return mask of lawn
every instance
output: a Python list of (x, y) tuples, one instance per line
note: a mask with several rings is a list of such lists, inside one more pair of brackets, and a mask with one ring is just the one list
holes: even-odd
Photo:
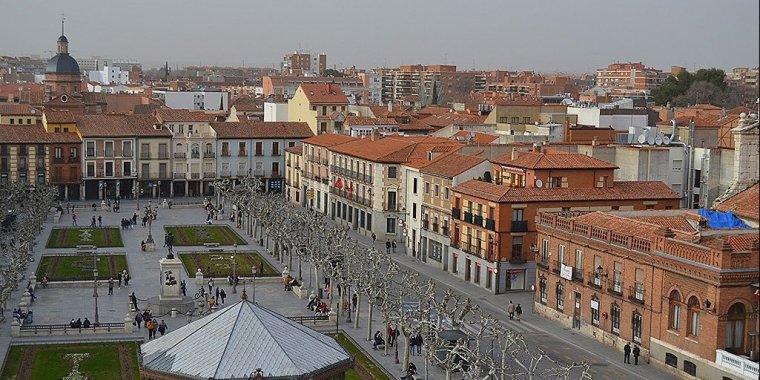
[(174, 246), (202, 246), (206, 243), (217, 243), (220, 245), (231, 245), (235, 244), (244, 245), (248, 243), (230, 227), (225, 225), (190, 225), (186, 226), (165, 226), (164, 229), (168, 235), (169, 231), (174, 235), (175, 239)]
[(125, 378), (130, 378), (129, 374), (122, 375), (122, 371), (127, 371), (131, 373), (131, 378), (140, 379), (137, 357), (137, 343), (112, 343), (106, 342), (95, 344), (58, 345), (11, 346), (0, 380), (6, 380), (26, 378), (41, 380), (58, 380), (68, 375), (72, 369), (72, 364), (64, 355), (69, 354), (85, 353), (90, 355), (79, 363), (79, 371), (89, 379), (118, 380)]
[[(80, 281), (93, 279), (93, 259), (91, 255), (73, 256), (46, 256), (41, 259), (36, 272), (37, 279), (41, 280), (46, 274), (50, 281)], [(110, 276), (116, 278), (117, 273), (127, 268), (127, 261), (125, 255), (98, 255), (98, 275), (99, 279), (107, 280)]]
[[(348, 338), (342, 333), (330, 334), (350, 355), (354, 357), (355, 361), (354, 367), (361, 366), (373, 377), (369, 379), (380, 380), (391, 380), (382, 370), (378, 364), (374, 362), (374, 360), (367, 356)], [(352, 369), (354, 373), (349, 376), (356, 376), (355, 379), (363, 379), (359, 372)], [(352, 378), (347, 376), (347, 379)]]
[(53, 228), (47, 241), (46, 248), (74, 248), (78, 245), (93, 245), (97, 247), (123, 247), (123, 244), (119, 228), (92, 228), (76, 227), (74, 228)]
[[(186, 252), (180, 252), (179, 256), (184, 265), (187, 272), (190, 276), (194, 276), (199, 266), (205, 277), (226, 277), (232, 274), (232, 260), (229, 258), (234, 255), (232, 250), (228, 250), (222, 253), (210, 253), (202, 252), (198, 253)], [(278, 276), (282, 275), (259, 256), (257, 252), (244, 252), (238, 251), (236, 254), (236, 271), (239, 276), (244, 277), (250, 277), (253, 264), (258, 268), (263, 261), (264, 267), (264, 272), (263, 276)], [(256, 275), (260, 276), (263, 274), (259, 273)]]

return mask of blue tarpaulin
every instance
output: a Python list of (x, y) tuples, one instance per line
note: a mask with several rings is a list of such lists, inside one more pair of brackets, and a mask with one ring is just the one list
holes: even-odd
[(731, 212), (723, 212), (704, 209), (699, 209), (697, 213), (706, 219), (709, 227), (718, 229), (727, 228), (751, 228)]

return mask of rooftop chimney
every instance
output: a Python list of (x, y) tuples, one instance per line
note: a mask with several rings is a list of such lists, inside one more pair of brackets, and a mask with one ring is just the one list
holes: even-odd
[(512, 148), (511, 157), (512, 160), (514, 160), (518, 158), (519, 157), (519, 153), (518, 148)]
[(591, 146), (598, 146), (599, 144), (599, 140), (598, 136), (594, 136), (592, 142)]
[(542, 148), (540, 144), (534, 142), (532, 151), (535, 153), (540, 153), (542, 152)]

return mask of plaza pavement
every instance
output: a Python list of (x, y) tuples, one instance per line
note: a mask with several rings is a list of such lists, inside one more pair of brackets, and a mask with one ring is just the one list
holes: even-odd
[[(509, 327), (524, 334), (528, 343), (543, 347), (553, 358), (567, 362), (587, 361), (591, 363), (595, 379), (666, 379), (674, 377), (647, 364), (636, 366), (623, 364), (621, 352), (531, 313), (532, 293), (524, 292), (496, 295), (431, 267), (404, 253), (400, 246), (392, 256), (401, 266), (419, 272), (422, 276), (431, 278), (444, 288), (451, 288), (471, 298)], [(100, 322), (122, 322), (128, 311), (128, 296), (133, 290), (139, 300), (158, 295), (160, 287), (158, 261), (167, 254), (163, 247), (164, 225), (190, 224), (203, 224), (206, 214), (200, 205), (201, 199), (180, 199), (177, 203), (190, 203), (196, 206), (180, 205), (170, 210), (159, 208), (158, 217), (153, 224), (153, 234), (157, 247), (155, 252), (141, 252), (140, 242), (148, 237), (148, 227), (141, 227), (139, 221), (133, 230), (121, 231), (125, 247), (99, 248), (98, 252), (126, 253), (131, 278), (129, 287), (115, 288), (113, 296), (108, 296), (106, 281), (100, 283), (98, 301)], [(36, 292), (37, 299), (32, 306), (35, 324), (67, 323), (72, 319), (87, 317), (94, 321), (94, 304), (92, 282), (76, 286), (39, 288)], [(291, 292), (285, 292), (279, 283), (264, 283), (258, 281), (255, 294), (257, 303), (287, 316), (313, 315), (305, 306), (306, 300), (300, 300)], [(340, 315), (338, 327), (350, 336), (389, 373), (397, 378), (402, 375), (400, 364), (396, 364), (393, 349), (387, 357), (382, 350), (373, 351), (371, 342), (366, 341), (367, 304), (361, 306), (360, 328), (356, 329)], [(122, 201), (121, 212), (92, 211), (91, 202), (77, 203), (78, 220), (84, 224), (94, 216), (103, 216), (103, 225), (119, 227), (121, 218), (131, 217), (137, 207), (134, 201)], [(43, 342), (74, 342), (87, 340), (146, 339), (147, 333), (144, 328), (129, 334), (42, 337), (38, 338), (13, 338), (13, 344)], [(76, 249), (44, 249), (49, 233), (54, 226), (71, 226), (71, 215), (64, 213), (59, 223), (52, 224), (52, 215), (44, 226), (34, 253), (36, 261), (28, 266), (27, 279), (35, 270), (42, 253), (72, 252)], [(283, 265), (245, 234), (245, 230), (235, 228), (230, 221), (214, 221), (214, 224), (229, 224), (248, 242), (248, 246), (238, 246), (239, 251), (250, 249), (259, 251), (277, 270), (283, 270)], [(0, 325), (0, 358), (5, 358), (10, 344), (10, 317)], [(523, 322), (507, 321), (505, 307), (509, 300), (523, 305)], [(215, 281), (216, 285), (221, 285), (227, 293), (226, 305), (237, 302), (243, 286), (238, 284), (238, 294), (233, 294), (231, 287), (222, 281)], [(188, 323), (184, 315), (173, 319), (168, 315), (163, 317), (171, 331)], [(6, 308), (7, 317), (20, 300), (22, 291), (16, 290)], [(194, 277), (188, 278), (184, 272), (181, 278), (186, 279), (188, 295), (193, 295), (198, 289)], [(445, 378), (441, 368), (430, 366), (430, 379)], [(372, 245), (371, 238), (350, 231), (351, 235), (367, 246)], [(381, 316), (375, 312), (372, 330), (383, 330)], [(424, 368), (422, 357), (412, 355), (411, 359), (421, 373)], [(302, 262), (304, 281), (308, 284), (309, 264)], [(205, 248), (175, 247), (176, 252), (187, 250), (207, 251)], [(335, 326), (317, 329), (323, 331), (335, 331)], [(250, 299), (252, 291), (249, 283), (246, 287)], [(145, 302), (137, 302), (141, 309)], [(290, 267), (292, 274), (298, 270)], [(403, 351), (398, 354), (403, 361)], [(141, 200), (141, 207), (147, 203)], [(240, 272), (241, 277), (248, 274)]]

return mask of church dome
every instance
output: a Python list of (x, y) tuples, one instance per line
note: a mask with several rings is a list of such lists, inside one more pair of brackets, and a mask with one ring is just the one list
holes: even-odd
[(76, 60), (67, 53), (58, 53), (47, 62), (46, 73), (63, 74), (81, 74), (79, 66)]
[(66, 37), (64, 36), (66, 35), (61, 35), (58, 40), (58, 42), (61, 42), (68, 43), (68, 41)]

